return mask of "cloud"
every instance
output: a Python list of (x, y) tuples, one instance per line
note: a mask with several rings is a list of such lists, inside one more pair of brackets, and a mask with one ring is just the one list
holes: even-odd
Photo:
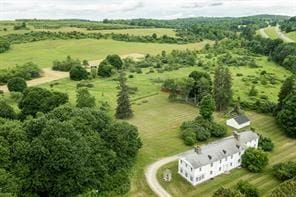
[(221, 6), (225, 3), (221, 2), (215, 2), (217, 3), (212, 3), (208, 6), (214, 7), (217, 6)]

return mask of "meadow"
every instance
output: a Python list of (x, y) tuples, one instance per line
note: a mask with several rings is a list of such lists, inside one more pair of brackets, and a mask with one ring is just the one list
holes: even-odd
[(264, 30), (267, 35), (272, 39), (277, 39), (278, 37), (278, 35), (276, 31), (276, 27), (273, 27), (271, 26), (264, 29)]
[(130, 42), (125, 42), (110, 40), (103, 40), (85, 39), (80, 40), (49, 40), (30, 43), (18, 44), (12, 45), (10, 50), (4, 53), (0, 53), (0, 68), (6, 68), (31, 61), (39, 65), (40, 69), (41, 68), (51, 67), (54, 60), (61, 60), (65, 59), (68, 54), (74, 58), (90, 60), (96, 60), (101, 59), (105, 57), (110, 54), (115, 54), (124, 55), (132, 53), (137, 53), (148, 54), (146, 53), (155, 54), (159, 53), (163, 50), (170, 51), (174, 49), (178, 49), (182, 50), (189, 49), (201, 49), (208, 41), (197, 43), (185, 44), (181, 45), (175, 44), (142, 43)]
[(296, 40), (296, 31), (292, 32), (290, 32), (285, 34), (286, 36), (294, 40), (295, 42)]

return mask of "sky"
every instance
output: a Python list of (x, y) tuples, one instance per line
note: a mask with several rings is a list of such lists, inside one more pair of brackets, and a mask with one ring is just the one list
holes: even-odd
[(9, 19), (31, 18), (46, 19), (56, 19), (73, 18), (80, 19), (101, 20), (106, 18), (111, 19), (144, 18), (172, 19), (177, 18), (203, 16), (219, 17), (226, 16), (244, 16), (262, 14), (276, 14), (294, 16), (296, 15), (296, 0), (0, 0), (0, 20)]

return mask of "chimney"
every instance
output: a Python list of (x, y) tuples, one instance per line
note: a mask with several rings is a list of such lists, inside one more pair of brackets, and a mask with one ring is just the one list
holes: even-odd
[(240, 141), (240, 134), (236, 131), (234, 131), (233, 134), (234, 138), (238, 141)]
[(196, 146), (195, 145), (194, 150), (197, 154), (201, 154), (201, 150), (200, 146)]

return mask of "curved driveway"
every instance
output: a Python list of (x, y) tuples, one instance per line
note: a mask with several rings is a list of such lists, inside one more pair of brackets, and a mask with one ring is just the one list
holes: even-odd
[(171, 197), (171, 196), (160, 184), (157, 179), (157, 173), (158, 169), (165, 165), (174, 161), (178, 159), (178, 155), (174, 155), (174, 156), (164, 158), (157, 161), (151, 164), (146, 168), (145, 173), (146, 180), (149, 186), (157, 196), (162, 197)]

